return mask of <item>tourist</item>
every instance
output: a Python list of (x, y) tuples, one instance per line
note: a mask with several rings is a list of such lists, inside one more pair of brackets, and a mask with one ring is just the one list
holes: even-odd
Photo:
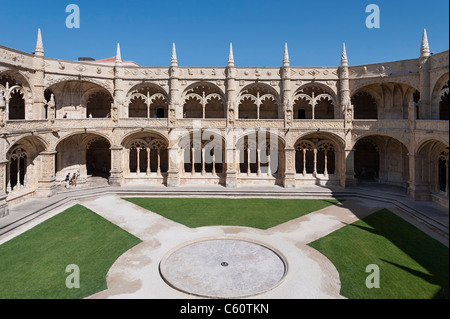
[(72, 186), (76, 187), (77, 181), (77, 177), (76, 173), (73, 173), (73, 175), (71, 181), (72, 182)]
[(67, 119), (68, 118), (68, 114), (66, 112), (63, 117), (63, 119)]
[(69, 172), (66, 176), (65, 181), (66, 183), (65, 188), (69, 188), (70, 184), (70, 174)]
[(90, 112), (88, 117), (91, 119), (93, 118), (92, 113), (91, 114)]

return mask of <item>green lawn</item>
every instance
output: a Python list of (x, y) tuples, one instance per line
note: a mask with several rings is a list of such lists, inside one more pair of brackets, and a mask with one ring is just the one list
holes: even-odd
[(242, 226), (263, 229), (267, 229), (326, 207), (339, 202), (335, 200), (284, 199), (239, 199), (203, 198), (123, 198), (128, 201), (167, 218), (192, 228), (221, 225), (226, 226)]
[[(375, 213), (359, 221), (344, 227), (310, 244), (310, 246), (318, 250), (331, 260), (339, 272), (342, 286), (341, 293), (345, 297), (355, 299), (414, 299), (449, 298), (449, 249), (391, 212), (385, 209)], [(367, 276), (371, 273), (365, 273), (366, 267), (369, 263), (379, 265), (380, 273), (380, 288), (368, 289), (365, 284)]]
[[(105, 278), (109, 269), (118, 257), (142, 241), (79, 204), (48, 220), (19, 236), (0, 246), (0, 299), (52, 299), (83, 298), (107, 288)], [(74, 263), (80, 268), (80, 289), (67, 289), (66, 284), (66, 278), (72, 273), (66, 273), (66, 266)]]

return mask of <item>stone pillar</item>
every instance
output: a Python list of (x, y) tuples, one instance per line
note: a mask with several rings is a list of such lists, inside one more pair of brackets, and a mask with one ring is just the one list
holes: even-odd
[(234, 134), (227, 131), (226, 138), (225, 137), (226, 142), (225, 149), (225, 159), (223, 164), (225, 171), (225, 181), (226, 187), (237, 187), (237, 179), (239, 163), (239, 160), (236, 159), (237, 155), (235, 139), (236, 138)]
[(343, 184), (341, 181), (341, 185), (344, 187), (352, 187), (356, 185), (354, 175), (355, 175), (354, 168), (354, 150), (352, 149), (346, 149), (344, 150), (345, 170), (345, 174), (343, 174)]
[(8, 205), (6, 201), (7, 195), (6, 191), (7, 171), (8, 161), (0, 161), (0, 218), (7, 216), (9, 213)]
[(123, 147), (121, 146), (113, 146), (110, 148), (111, 152), (111, 168), (109, 182), (110, 185), (119, 187), (122, 183), (122, 176), (123, 170), (122, 155)]
[(170, 187), (175, 187), (179, 186), (180, 182), (178, 165), (178, 161), (182, 159), (178, 158), (179, 151), (178, 147), (170, 147), (172, 148), (168, 148), (169, 168), (168, 167), (167, 178), (167, 186)]
[(38, 182), (38, 186), (36, 190), (36, 195), (39, 197), (49, 197), (55, 194), (57, 186), (56, 183), (55, 164), (55, 160), (57, 152), (55, 151), (45, 151), (41, 152), (39, 156), (41, 161), (41, 171), (40, 178)]
[(430, 200), (429, 184), (422, 179), (421, 172), (421, 167), (426, 163), (421, 163), (423, 159), (423, 156), (419, 154), (410, 153), (408, 154), (409, 160), (409, 185), (407, 191), (409, 197), (414, 200)]
[(295, 148), (286, 147), (284, 151), (285, 151), (285, 171), (283, 184), (285, 188), (295, 188), (296, 184), (295, 183), (296, 170), (295, 169), (295, 157), (296, 153)]

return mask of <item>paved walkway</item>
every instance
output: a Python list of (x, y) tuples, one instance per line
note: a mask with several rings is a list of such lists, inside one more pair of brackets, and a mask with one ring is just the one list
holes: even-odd
[[(43, 199), (34, 199), (10, 209), (10, 215), (0, 220), (0, 244), (6, 241), (77, 203), (81, 204), (133, 234), (143, 241), (117, 259), (107, 274), (108, 289), (89, 298), (148, 298), (152, 299), (197, 298), (170, 287), (160, 276), (159, 263), (170, 252), (188, 243), (211, 238), (233, 238), (259, 243), (272, 248), (286, 259), (288, 269), (285, 278), (274, 289), (250, 298), (315, 298), (343, 298), (339, 295), (340, 287), (339, 275), (333, 264), (323, 255), (311, 248), (307, 244), (383, 208), (389, 209), (448, 246), (448, 210), (433, 203), (412, 202), (401, 192), (396, 193), (390, 188), (365, 189), (361, 188), (352, 189), (313, 187), (298, 188), (289, 190), (279, 187), (242, 187), (235, 189), (228, 189), (220, 186), (167, 188), (166, 187), (126, 187), (122, 188), (102, 187), (64, 191), (51, 198)], [(121, 199), (124, 196), (165, 196), (182, 197), (186, 196), (237, 197), (314, 198), (347, 198), (343, 202), (266, 230), (242, 227), (206, 227), (191, 229), (162, 217)]]

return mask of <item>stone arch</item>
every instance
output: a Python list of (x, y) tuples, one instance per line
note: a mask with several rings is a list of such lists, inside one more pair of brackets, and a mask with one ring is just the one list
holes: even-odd
[(111, 110), (111, 105), (113, 102), (113, 96), (108, 89), (97, 83), (83, 79), (84, 80), (69, 80), (65, 81), (60, 81), (46, 88), (47, 89), (52, 91), (55, 97), (56, 109), (56, 118), (62, 119), (67, 113), (67, 118), (72, 119), (80, 119), (87, 118), (91, 112), (93, 117), (103, 118), (107, 117)]
[(247, 130), (236, 137), (236, 144), (237, 156), (236, 161), (237, 163), (238, 175), (243, 183), (247, 178), (265, 180), (268, 182), (279, 184), (284, 175), (285, 165), (285, 141), (283, 137), (269, 130)]
[(337, 97), (331, 88), (321, 83), (306, 83), (296, 90), (292, 96), (294, 115), (294, 119), (332, 119), (339, 118), (337, 107)]
[(169, 98), (166, 91), (161, 86), (148, 82), (143, 82), (130, 89), (126, 96), (126, 100), (125, 104), (127, 108), (128, 117), (151, 118), (168, 118), (168, 110)]
[(121, 144), (123, 147), (123, 156), (122, 160), (124, 167), (124, 173), (125, 183), (143, 183), (141, 182), (161, 183), (165, 182), (169, 164), (169, 157), (168, 153), (169, 143), (165, 136), (155, 131), (145, 130), (147, 131), (135, 131), (128, 134), (122, 140)]
[(241, 119), (279, 119), (283, 117), (283, 112), (279, 94), (274, 88), (269, 85), (262, 83), (254, 83), (246, 86), (241, 90), (237, 98), (238, 112), (238, 117)]
[(355, 176), (359, 182), (363, 182), (367, 180), (384, 184), (399, 186), (407, 188), (409, 179), (409, 151), (407, 146), (399, 140), (393, 137), (387, 135), (375, 134), (368, 134), (358, 138), (354, 145), (354, 164)]
[(220, 183), (224, 182), (225, 175), (224, 177), (226, 159), (225, 144), (226, 143), (224, 135), (219, 131), (211, 129), (207, 129), (203, 130), (197, 130), (191, 131), (185, 134), (178, 139), (179, 153), (179, 158), (183, 159), (179, 168), (183, 178), (194, 179), (204, 176), (208, 176), (219, 179), (215, 182)]
[(224, 93), (217, 85), (207, 82), (197, 82), (190, 85), (184, 90), (182, 98), (183, 104), (183, 118), (226, 118), (226, 99)]
[[(448, 200), (449, 194), (448, 190), (449, 164), (448, 166), (449, 158), (449, 149), (448, 144), (442, 142), (436, 139), (428, 139), (417, 145), (417, 151), (415, 154), (415, 165), (416, 169), (415, 176), (415, 182), (419, 185), (427, 185), (429, 189), (424, 189), (423, 192), (435, 195), (442, 196), (447, 204), (448, 206)], [(424, 199), (430, 199), (425, 195)]]
[(27, 81), (23, 77), (20, 73), (12, 71), (5, 71), (0, 74), (0, 98), (8, 99), (7, 115), (6, 120), (24, 120), (29, 117), (27, 114), (30, 109), (31, 109), (33, 102), (31, 90)]
[(8, 148), (6, 155), (7, 164), (6, 175), (6, 187), (7, 193), (13, 196), (15, 192), (20, 193), (35, 191), (38, 188), (40, 180), (45, 177), (42, 172), (44, 163), (41, 157), (41, 153), (46, 151), (48, 146), (43, 139), (35, 136), (24, 136)]
[(357, 119), (378, 119), (378, 104), (375, 98), (369, 92), (364, 90), (360, 90), (353, 95), (351, 99), (354, 110), (354, 117), (357, 121)]
[(342, 168), (342, 164), (344, 160), (343, 147), (343, 141), (337, 136), (331, 133), (306, 133), (298, 137), (294, 145), (295, 153), (295, 163), (296, 181), (300, 184), (318, 184), (322, 185), (333, 184), (338, 184)]
[(56, 153), (55, 169), (57, 180), (61, 181), (65, 179), (66, 175), (75, 173), (79, 174), (78, 183), (85, 183), (90, 176), (100, 176), (108, 179), (111, 168), (111, 149), (112, 144), (110, 138), (103, 134), (96, 132), (73, 132), (58, 140), (55, 147)]
[(431, 118), (437, 120), (448, 120), (449, 118), (449, 73), (447, 72), (440, 77), (436, 82), (432, 91), (431, 100)]

